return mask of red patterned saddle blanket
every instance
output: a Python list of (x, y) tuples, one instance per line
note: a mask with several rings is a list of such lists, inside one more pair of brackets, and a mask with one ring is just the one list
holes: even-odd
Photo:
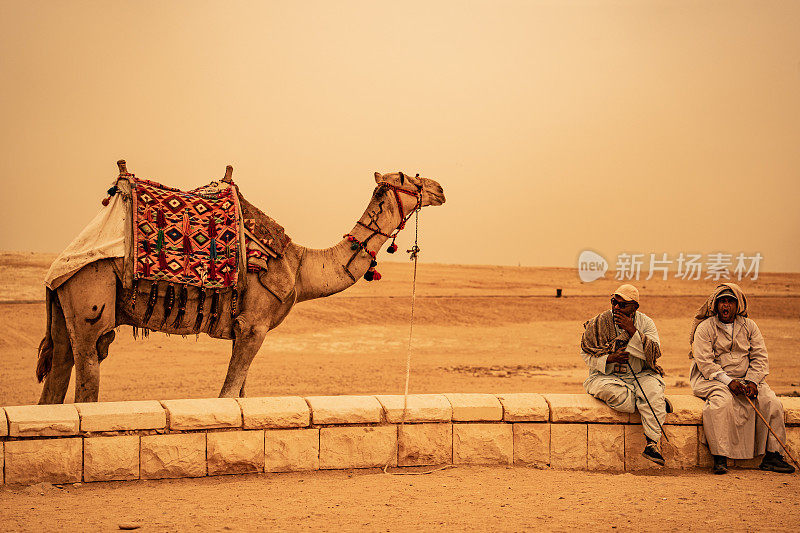
[(251, 263), (251, 268), (265, 268), (268, 257), (281, 257), (290, 240), (281, 227), (242, 197), (234, 183), (217, 182), (189, 191), (183, 191), (130, 175), (133, 201), (134, 280), (150, 280), (215, 289), (235, 288), (239, 277), (240, 260)]
[(238, 275), (239, 239), (239, 214), (232, 186), (219, 187), (207, 186), (186, 192), (146, 180), (134, 178), (132, 184), (135, 249), (134, 278), (190, 285), (212, 289), (220, 289), (235, 286)]

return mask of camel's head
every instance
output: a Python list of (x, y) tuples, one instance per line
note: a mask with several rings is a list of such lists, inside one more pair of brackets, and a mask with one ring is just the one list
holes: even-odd
[(415, 207), (416, 199), (416, 194), (421, 193), (421, 207), (442, 205), (445, 201), (445, 197), (441, 185), (434, 180), (417, 176), (412, 177), (401, 172), (382, 174), (375, 172), (375, 180), (378, 185), (387, 185), (397, 190), (406, 191), (414, 194), (400, 194), (401, 201), (405, 202), (410, 202), (411, 208)]

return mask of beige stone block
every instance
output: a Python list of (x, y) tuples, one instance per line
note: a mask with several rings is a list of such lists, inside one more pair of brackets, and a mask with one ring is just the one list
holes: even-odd
[(415, 466), (428, 465), (451, 464), (453, 457), (452, 453), (453, 443), (453, 426), (449, 423), (425, 423), (421, 424), (406, 424), (398, 427), (398, 466)]
[(142, 479), (178, 478), (187, 477), (198, 477), (206, 475), (206, 433), (186, 433), (184, 434), (152, 435), (141, 437), (140, 474)]
[(0, 437), (7, 436), (8, 434), (8, 422), (6, 414), (4, 408), (0, 407)]
[[(800, 426), (786, 427), (786, 439), (785, 443), (790, 453), (794, 459), (800, 461)], [(784, 450), (780, 450), (786, 461), (793, 465), (796, 469), (800, 469), (800, 465), (795, 464), (787, 455)]]
[(240, 406), (234, 398), (214, 398), (212, 399), (190, 399), (164, 400), (160, 402), (169, 413), (169, 428), (173, 430), (196, 430), (222, 428), (233, 428), (242, 427), (242, 416)]
[(312, 396), (305, 398), (311, 408), (312, 424), (350, 424), (377, 423), (381, 421), (382, 409), (380, 402), (373, 396)]
[(700, 398), (692, 395), (667, 395), (667, 398), (670, 402), (673, 408), (673, 412), (667, 414), (665, 424), (678, 425), (693, 425), (702, 424), (702, 412), (705, 401)]
[(489, 394), (471, 393), (451, 393), (445, 395), (452, 407), (452, 420), (468, 422), (471, 421), (501, 421), (503, 416), (503, 409), (502, 405), (497, 397)]
[(601, 401), (588, 394), (543, 394), (550, 408), (550, 422), (577, 422), (600, 423), (628, 423), (630, 414), (614, 410)]
[(625, 462), (625, 437), (623, 425), (609, 424), (588, 424), (587, 457), (587, 469), (592, 470), (599, 470), (620, 471), (624, 470)]
[[(452, 408), (450, 403), (444, 395), (436, 394), (412, 394), (407, 397), (405, 423), (440, 422), (450, 422), (452, 418)], [(404, 395), (379, 395), (375, 397), (383, 408), (388, 423), (401, 423), (403, 419)]]
[(282, 428), (307, 427), (310, 423), (310, 410), (308, 405), (302, 397), (292, 396), (285, 397), (238, 398), (237, 401), (241, 407), (245, 429)]
[(698, 439), (698, 458), (697, 465), (700, 467), (711, 467), (713, 464), (713, 457), (710, 451), (705, 435), (704, 429), (702, 425), (696, 426)]
[(513, 393), (511, 394), (504, 394), (496, 396), (501, 402), (503, 409), (503, 420), (507, 422), (519, 422), (523, 421), (532, 422), (545, 422), (549, 420), (549, 407), (543, 395), (536, 393)]
[(513, 423), (513, 459), (515, 464), (524, 465), (528, 465), (542, 468), (549, 466), (551, 459), (550, 455), (551, 423), (533, 422), (531, 423)]
[(365, 468), (397, 465), (397, 426), (358, 427), (324, 427), (320, 429), (320, 449), (319, 464), (321, 469)]
[(84, 438), (84, 454), (83, 477), (85, 482), (98, 481), (123, 480), (139, 479), (140, 438), (137, 434), (118, 436)]
[(453, 429), (453, 464), (513, 464), (513, 424), (468, 423), (470, 424), (454, 424)]
[(265, 442), (264, 447), (265, 451), (264, 462), (265, 472), (281, 472), (315, 470), (319, 469), (319, 459), (320, 429), (278, 429), (265, 431)]
[(74, 404), (59, 404), (55, 405), (35, 405), (4, 407), (9, 423), (9, 436), (52, 436), (77, 435), (79, 431), (79, 416)]
[(668, 442), (662, 435), (661, 444), (662, 454), (665, 459), (665, 467), (670, 468), (688, 469), (697, 467), (698, 461), (698, 449), (699, 445), (697, 433), (697, 426), (691, 425), (664, 425), (664, 434), (669, 440)]
[(20, 441), (9, 441), (5, 443), (5, 483), (33, 484), (41, 482), (58, 483), (71, 483), (80, 482), (82, 478), (82, 438), (73, 438), (24, 440)]
[(800, 397), (780, 397), (780, 399), (784, 408), (785, 424), (788, 425), (800, 425)]
[[(646, 440), (641, 425), (625, 425), (625, 470), (630, 471), (654, 469), (662, 468), (660, 466), (645, 458), (642, 454), (646, 444)], [(662, 455), (665, 454), (662, 447)]]
[(166, 413), (159, 401), (152, 400), (148, 401), (134, 401), (83, 403), (74, 404), (79, 414), (80, 420), (80, 428), (82, 432), (125, 431), (130, 430), (164, 429), (166, 425)]
[(207, 466), (209, 475), (247, 473), (263, 471), (264, 461), (264, 430), (210, 432), (206, 434), (207, 441)]
[(569, 469), (587, 469), (588, 437), (588, 429), (587, 424), (574, 423), (576, 424), (551, 424), (550, 453), (550, 464), (552, 468)]

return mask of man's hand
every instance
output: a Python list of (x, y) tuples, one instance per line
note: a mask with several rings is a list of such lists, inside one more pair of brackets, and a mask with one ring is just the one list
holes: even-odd
[(737, 379), (733, 379), (728, 386), (731, 392), (735, 395), (747, 395), (747, 388), (742, 382)]
[(758, 394), (758, 387), (754, 382), (750, 381), (746, 381), (745, 384), (746, 393), (745, 391), (746, 396), (752, 399), (756, 398)]
[(628, 363), (628, 358), (630, 354), (626, 350), (620, 349), (608, 355), (607, 359), (607, 363)]
[(619, 327), (627, 332), (631, 337), (635, 334), (636, 330), (634, 326), (634, 321), (632, 317), (624, 314), (617, 309), (613, 310), (613, 316), (615, 324)]

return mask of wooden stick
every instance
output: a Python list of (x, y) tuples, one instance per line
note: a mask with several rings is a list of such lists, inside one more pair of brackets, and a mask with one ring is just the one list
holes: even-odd
[(753, 408), (757, 414), (764, 423), (769, 431), (772, 435), (780, 444), (786, 453), (789, 458), (800, 468), (800, 463), (797, 462), (788, 450), (785, 444), (781, 440), (774, 432), (764, 417), (749, 397), (745, 395), (744, 396)]
[(668, 437), (665, 432), (662, 425), (658, 419), (651, 404), (644, 391), (638, 379), (637, 375), (630, 364), (628, 362), (628, 367), (634, 377), (634, 379), (640, 390), (657, 423), (665, 440), (671, 444)]
[(227, 167), (226, 165), (226, 170), (225, 175), (222, 180), (223, 182), (230, 183), (232, 179), (233, 166), (229, 165)]
[(117, 161), (117, 164), (119, 169), (120, 175), (124, 175), (128, 174), (128, 172), (126, 166), (126, 161), (123, 159)]

